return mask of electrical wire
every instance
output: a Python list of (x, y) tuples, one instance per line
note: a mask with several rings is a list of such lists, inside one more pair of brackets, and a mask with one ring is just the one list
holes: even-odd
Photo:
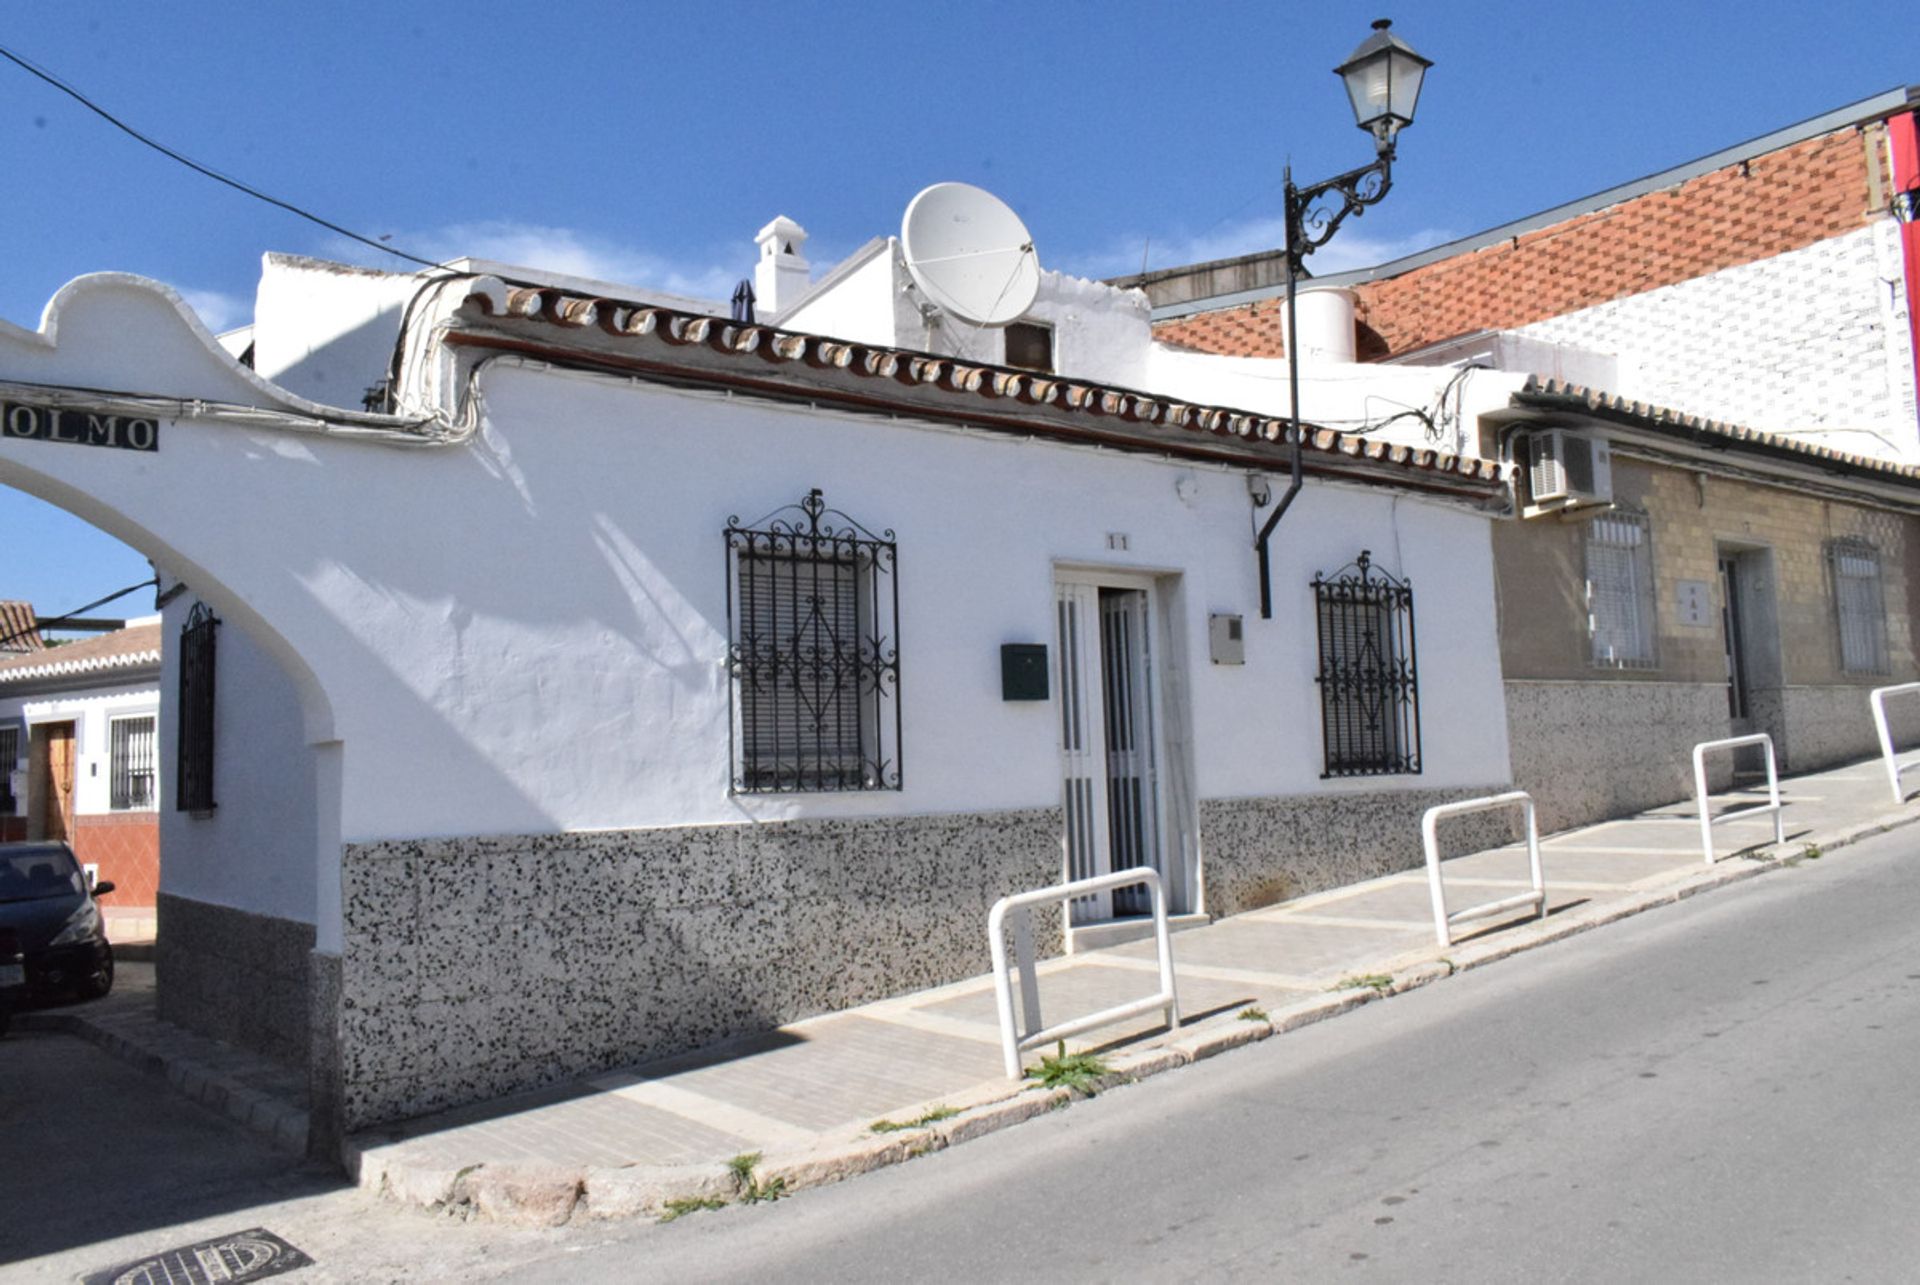
[(75, 87), (4, 46), (0, 46), (0, 56), (68, 96), (135, 140), (205, 176), (324, 228), (380, 251), (431, 268), (446, 268), (445, 264), (410, 253), (356, 232), (199, 163), (138, 130), (100, 106)]
[(36, 617), (33, 624), (0, 638), (0, 646), (45, 628), (59, 628), (62, 624), (91, 610), (141, 589), (149, 587), (158, 588), (158, 578), (156, 577), (120, 590), (55, 617), (45, 618)]

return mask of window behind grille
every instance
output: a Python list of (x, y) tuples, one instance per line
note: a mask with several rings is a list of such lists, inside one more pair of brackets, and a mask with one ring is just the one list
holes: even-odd
[(1828, 542), (1828, 555), (1832, 571), (1842, 670), (1849, 673), (1887, 674), (1889, 670), (1879, 552), (1866, 541), (1848, 538)]
[(152, 809), (156, 803), (157, 769), (157, 738), (154, 716), (115, 718), (110, 723), (109, 771), (110, 783), (110, 807), (114, 810)]
[(730, 630), (729, 666), (733, 704), (733, 789), (742, 792), (817, 792), (900, 788), (897, 629), (894, 546), (890, 532), (879, 538), (824, 504), (817, 489), (801, 502), (746, 527), (733, 520), (727, 528)]
[(202, 602), (195, 604), (181, 633), (175, 809), (207, 813), (215, 808), (213, 782), (216, 633), (219, 622)]
[(1619, 508), (1590, 520), (1586, 545), (1587, 592), (1592, 662), (1597, 665), (1638, 668), (1655, 667), (1655, 603), (1649, 522), (1645, 514)]
[(1312, 583), (1315, 594), (1324, 758), (1323, 777), (1419, 773), (1421, 764), (1415, 636), (1411, 586), (1371, 567), (1370, 554), (1364, 550), (1353, 565), (1353, 573), (1327, 577), (1317, 574)]

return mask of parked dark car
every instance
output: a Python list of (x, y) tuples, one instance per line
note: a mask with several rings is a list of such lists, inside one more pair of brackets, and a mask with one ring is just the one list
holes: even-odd
[(63, 842), (0, 843), (0, 1007), (24, 997), (49, 998), (75, 995), (88, 1000), (106, 995), (113, 984), (114, 960), (96, 898), (114, 890), (110, 881), (89, 889), (84, 874), (69, 847)]

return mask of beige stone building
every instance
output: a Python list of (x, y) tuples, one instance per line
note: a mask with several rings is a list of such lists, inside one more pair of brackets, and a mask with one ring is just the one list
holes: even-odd
[(1507, 410), (1482, 418), (1483, 454), (1515, 461), (1520, 517), (1493, 530), (1503, 667), (1515, 783), (1533, 792), (1550, 829), (1583, 823), (1681, 798), (1690, 793), (1690, 749), (1697, 742), (1750, 732), (1770, 734), (1783, 771), (1812, 769), (1871, 754), (1877, 749), (1868, 696), (1872, 687), (1916, 679), (1913, 620), (1916, 536), (1920, 536), (1920, 469), (1632, 403), (1549, 381), (1530, 381)]

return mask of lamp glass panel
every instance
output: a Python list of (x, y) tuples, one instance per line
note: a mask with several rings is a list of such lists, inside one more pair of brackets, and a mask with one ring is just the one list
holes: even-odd
[(1390, 70), (1388, 75), (1389, 95), (1388, 110), (1404, 123), (1412, 124), (1425, 70), (1422, 61), (1396, 49), (1389, 53)]

